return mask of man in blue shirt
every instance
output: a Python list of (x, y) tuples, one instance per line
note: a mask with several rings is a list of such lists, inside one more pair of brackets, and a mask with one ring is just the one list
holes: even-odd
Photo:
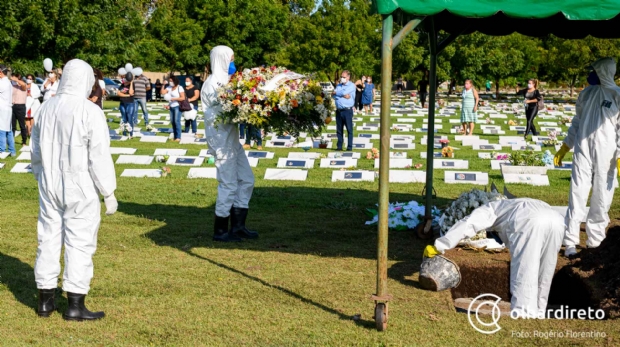
[(342, 72), (340, 82), (332, 94), (334, 98), (337, 110), (336, 113), (337, 135), (338, 139), (337, 144), (337, 150), (342, 150), (343, 140), (343, 126), (346, 126), (348, 135), (348, 140), (347, 151), (351, 151), (353, 144), (353, 108), (355, 101), (355, 97), (356, 88), (354, 83), (350, 81), (350, 72), (346, 70)]

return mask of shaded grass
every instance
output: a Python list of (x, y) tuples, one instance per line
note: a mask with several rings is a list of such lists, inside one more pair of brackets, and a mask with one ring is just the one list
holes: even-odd
[[(90, 308), (106, 311), (106, 319), (99, 322), (75, 324), (64, 322), (58, 313), (46, 320), (35, 315), (36, 293), (32, 268), (36, 251), (37, 186), (32, 176), (9, 173), (16, 160), (6, 159), (7, 167), (0, 171), (0, 231), (3, 236), (0, 241), (0, 344), (9, 346), (24, 345), (132, 345), (206, 346), (229, 345), (283, 346), (294, 345), (337, 346), (350, 345), (455, 346), (465, 344), (488, 346), (540, 345), (551, 346), (611, 346), (619, 344), (620, 330), (616, 321), (501, 321), (502, 330), (493, 336), (480, 335), (470, 327), (466, 315), (454, 312), (448, 292), (437, 293), (420, 290), (416, 285), (424, 242), (416, 239), (412, 232), (391, 232), (389, 243), (389, 289), (394, 298), (390, 305), (389, 330), (384, 333), (375, 332), (372, 316), (374, 304), (367, 297), (375, 292), (376, 268), (376, 227), (365, 226), (364, 208), (373, 206), (377, 201), (378, 183), (331, 182), (331, 169), (311, 169), (306, 182), (264, 181), (265, 169), (277, 166), (277, 160), (262, 160), (255, 169), (256, 183), (248, 224), (262, 233), (259, 240), (230, 245), (213, 243), (211, 237), (217, 182), (213, 180), (191, 180), (185, 178), (189, 168), (172, 167), (173, 177), (162, 179), (118, 178), (119, 213), (103, 218), (95, 262), (95, 275), (88, 301)], [(509, 186), (514, 195), (541, 199), (553, 205), (566, 205), (570, 172), (549, 171), (551, 187)], [(609, 339), (520, 339), (513, 336), (513, 331), (603, 331)], [(444, 185), (442, 170), (436, 170), (434, 180), (438, 197), (436, 204), (441, 207), (474, 185)], [(201, 147), (190, 145), (140, 143), (137, 139), (112, 145), (138, 148), (137, 154), (152, 154), (155, 148), (186, 148), (189, 155), (197, 155)], [(423, 200), (421, 184), (390, 184), (391, 201)], [(457, 158), (470, 160), (470, 170), (488, 171), (489, 162), (477, 158), (476, 150), (457, 150)], [(416, 133), (417, 150), (407, 151), (416, 163), (427, 163), (418, 154), (426, 148), (419, 143), (422, 134)], [(500, 171), (490, 171), (490, 179), (502, 187)], [(358, 161), (360, 169), (372, 169), (375, 161)], [(116, 165), (118, 175), (126, 168), (145, 168), (137, 165)], [(618, 200), (614, 199), (611, 215), (618, 218)], [(276, 158), (294, 150), (276, 149)], [(59, 304), (62, 311), (67, 305), (63, 298)], [(356, 314), (362, 314), (359, 321), (352, 320)]]

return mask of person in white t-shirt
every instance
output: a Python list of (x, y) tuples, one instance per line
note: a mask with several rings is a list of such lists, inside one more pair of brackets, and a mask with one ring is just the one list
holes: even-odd
[(182, 86), (179, 85), (179, 80), (177, 76), (171, 75), (161, 88), (161, 94), (164, 95), (164, 99), (169, 101), (170, 118), (172, 125), (175, 142), (180, 142), (181, 134), (181, 121), (182, 113), (179, 108), (179, 101), (185, 100), (185, 92)]

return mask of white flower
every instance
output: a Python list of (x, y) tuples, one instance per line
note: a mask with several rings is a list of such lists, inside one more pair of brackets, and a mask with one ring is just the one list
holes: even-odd
[(389, 218), (388, 221), (388, 228), (396, 228), (398, 224), (396, 220), (394, 219), (396, 218)]
[(375, 215), (371, 221), (368, 221), (364, 223), (367, 225), (371, 225), (378, 222), (378, 215)]
[(417, 216), (416, 214), (415, 214), (410, 210), (404, 210), (402, 214), (402, 216), (409, 219), (418, 217)]

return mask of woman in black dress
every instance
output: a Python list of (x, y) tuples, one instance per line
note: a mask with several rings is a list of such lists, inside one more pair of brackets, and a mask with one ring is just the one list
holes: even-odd
[(361, 113), (363, 105), (362, 104), (362, 96), (364, 88), (364, 83), (366, 79), (366, 77), (362, 75), (362, 79), (355, 82), (356, 87), (356, 91), (354, 109), (357, 113)]
[(525, 101), (526, 113), (527, 124), (524, 136), (524, 139), (526, 139), (531, 129), (533, 136), (538, 136), (537, 130), (534, 124), (534, 120), (537, 115), (538, 111), (538, 103), (542, 100), (542, 96), (537, 88), (538, 88), (538, 79), (530, 79), (526, 89), (519, 90), (517, 86), (516, 90), (516, 94), (525, 97)]

